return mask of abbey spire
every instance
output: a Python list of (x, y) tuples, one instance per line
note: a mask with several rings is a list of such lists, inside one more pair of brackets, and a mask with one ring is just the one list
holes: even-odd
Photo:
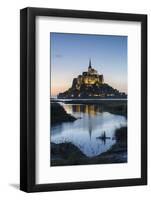
[(89, 68), (93, 67), (91, 65), (91, 59), (89, 59)]

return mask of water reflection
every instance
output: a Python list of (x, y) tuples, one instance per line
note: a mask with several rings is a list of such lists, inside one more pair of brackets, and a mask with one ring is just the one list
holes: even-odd
[(73, 113), (76, 114), (85, 113), (89, 115), (89, 116), (93, 116), (97, 115), (98, 112), (100, 112), (101, 114), (102, 110), (102, 109), (100, 105), (99, 106), (97, 105), (91, 105), (87, 104), (89, 105), (79, 104), (65, 104), (61, 103), (64, 108), (65, 108), (67, 112), (73, 114)]
[[(51, 127), (51, 141), (55, 143), (59, 143), (70, 142), (72, 143), (80, 149), (86, 156), (91, 157), (98, 155), (108, 150), (115, 142), (114, 138), (114, 133), (116, 129), (122, 127), (126, 126), (127, 122), (126, 118), (124, 116), (116, 115), (112, 114), (108, 112), (103, 112), (101, 105), (93, 104), (95, 105), (90, 105), (78, 104), (80, 105), (74, 104), (66, 104), (62, 103), (62, 105), (67, 112), (78, 118), (76, 121), (72, 122), (65, 122), (59, 125), (54, 125), (56, 126)], [(105, 136), (103, 138), (102, 136), (105, 132)]]

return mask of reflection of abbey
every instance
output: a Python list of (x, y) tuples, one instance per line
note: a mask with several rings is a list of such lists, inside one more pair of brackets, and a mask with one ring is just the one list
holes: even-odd
[(92, 85), (96, 84), (96, 85), (98, 84), (99, 85), (103, 83), (104, 79), (103, 80), (103, 75), (101, 74), (100, 76), (98, 73), (94, 68), (93, 69), (91, 65), (91, 61), (90, 59), (89, 64), (88, 70), (87, 72), (83, 72), (81, 76), (80, 74), (78, 77), (73, 79), (73, 85), (72, 83), (73, 88), (75, 86), (78, 90), (82, 84), (88, 85)]
[(62, 93), (59, 93), (57, 97), (61, 99), (72, 99), (79, 98), (77, 99), (94, 98), (127, 98), (127, 95), (124, 93), (119, 91), (106, 83), (104, 83), (104, 79), (103, 74), (99, 74), (91, 65), (91, 60), (89, 60), (89, 62), (88, 71), (83, 72), (81, 76), (80, 74), (77, 78), (73, 78), (72, 86), (67, 90)]

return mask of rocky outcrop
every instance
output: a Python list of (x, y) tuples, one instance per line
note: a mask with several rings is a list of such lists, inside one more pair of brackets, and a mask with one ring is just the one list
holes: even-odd
[(105, 83), (99, 84), (98, 83), (91, 85), (81, 84), (78, 89), (74, 85), (66, 91), (58, 94), (58, 98), (63, 99), (72, 99), (76, 98), (76, 99), (80, 98), (84, 99), (85, 98), (91, 98), (95, 99), (100, 98), (127, 98), (127, 95), (125, 93), (121, 93), (116, 89), (115, 89), (109, 85)]
[(76, 120), (77, 119), (73, 116), (67, 113), (63, 107), (58, 103), (51, 103), (51, 117), (52, 115), (51, 120), (51, 125), (53, 125), (57, 123), (66, 122), (72, 122)]

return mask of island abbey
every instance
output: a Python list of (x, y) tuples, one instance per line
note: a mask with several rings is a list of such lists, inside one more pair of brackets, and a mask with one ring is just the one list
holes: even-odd
[(82, 84), (84, 84), (88, 86), (89, 85), (93, 85), (97, 84), (98, 85), (103, 83), (104, 79), (102, 73), (100, 76), (97, 71), (98, 70), (94, 70), (96, 69), (92, 68), (91, 64), (91, 60), (89, 60), (88, 72), (87, 70), (87, 72), (83, 72), (81, 76), (80, 74), (77, 78), (74, 78), (73, 81), (72, 85), (73, 87), (75, 86), (78, 90)]
[(126, 94), (122, 92), (122, 93), (112, 87), (106, 83), (104, 83), (104, 78), (103, 74), (99, 74), (92, 66), (91, 64), (91, 60), (90, 58), (89, 63), (88, 70), (84, 72), (76, 78), (73, 79), (72, 86), (66, 91), (62, 93), (59, 93), (57, 97), (66, 99), (67, 98), (71, 99), (74, 98), (109, 98), (126, 98), (127, 96)]

